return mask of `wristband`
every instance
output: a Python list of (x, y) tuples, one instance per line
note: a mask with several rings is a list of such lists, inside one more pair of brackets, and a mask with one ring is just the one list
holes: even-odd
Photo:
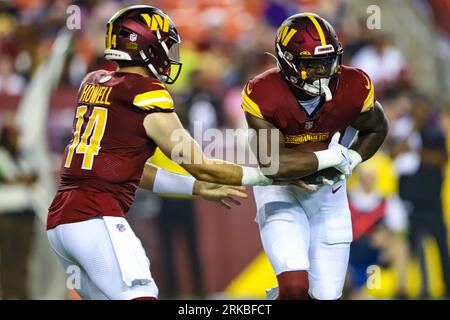
[(323, 150), (314, 152), (317, 158), (318, 162), (318, 166), (317, 171), (319, 171), (323, 169), (336, 166), (340, 164), (342, 160), (342, 155), (341, 155), (339, 150), (327, 149), (328, 150)]
[(152, 190), (153, 192), (161, 194), (186, 195), (193, 195), (193, 190), (194, 184), (196, 180), (195, 178), (189, 175), (185, 175), (173, 173), (164, 169), (158, 168), (155, 177)]

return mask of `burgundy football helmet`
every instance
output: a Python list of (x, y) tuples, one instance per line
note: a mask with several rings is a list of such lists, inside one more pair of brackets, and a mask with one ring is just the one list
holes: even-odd
[(104, 53), (105, 58), (109, 60), (120, 61), (136, 61), (145, 65), (156, 78), (164, 83), (171, 84), (176, 81), (180, 73), (182, 64), (179, 58), (179, 51), (180, 37), (172, 20), (164, 12), (157, 8), (145, 5), (136, 5), (127, 7), (115, 13), (107, 23), (106, 46)]
[(342, 46), (333, 28), (326, 20), (315, 14), (311, 13), (300, 13), (292, 16), (285, 20), (278, 30), (275, 42), (276, 55), (279, 67), (284, 77), (295, 87), (313, 96), (324, 95), (327, 101), (332, 99), (331, 91), (328, 86), (330, 81), (339, 76), (339, 69), (341, 62), (341, 56), (343, 52)]

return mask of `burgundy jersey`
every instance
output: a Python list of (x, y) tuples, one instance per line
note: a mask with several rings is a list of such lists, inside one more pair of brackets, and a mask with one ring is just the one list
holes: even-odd
[(98, 70), (87, 75), (80, 86), (72, 133), (72, 139), (66, 148), (62, 159), (60, 181), (57, 193), (49, 209), (47, 228), (52, 228), (60, 224), (82, 221), (97, 216), (124, 216), (132, 203), (147, 159), (152, 156), (156, 148), (155, 143), (147, 137), (143, 124), (144, 118), (151, 112), (174, 112), (173, 100), (163, 84), (154, 78), (141, 76), (136, 74)]
[(252, 79), (247, 83), (242, 93), (243, 98), (242, 105), (244, 111), (258, 118), (268, 121), (277, 127), (284, 136), (286, 147), (291, 147), (311, 141), (322, 141), (329, 142), (335, 132), (340, 131), (342, 135), (345, 130), (358, 116), (362, 112), (369, 111), (374, 105), (374, 89), (369, 77), (362, 70), (345, 66), (341, 66), (339, 79), (334, 84), (333, 97), (331, 101), (324, 101), (310, 116), (303, 108), (279, 70), (275, 68), (268, 70)]

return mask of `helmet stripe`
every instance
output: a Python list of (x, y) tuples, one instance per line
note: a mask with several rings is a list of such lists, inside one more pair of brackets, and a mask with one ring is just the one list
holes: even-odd
[(106, 41), (107, 43), (106, 42), (106, 47), (107, 49), (111, 49), (112, 37), (112, 35), (113, 23), (108, 23), (108, 33)]
[(298, 31), (294, 29), (290, 29), (288, 33), (284, 38), (282, 44), (283, 46), (287, 46), (287, 45), (291, 39), (295, 34)]
[(297, 31), (296, 29), (290, 28), (287, 26), (283, 26), (279, 31), (278, 33), (277, 42), (282, 44), (283, 46), (287, 46), (287, 45), (291, 39), (295, 34)]
[(140, 14), (141, 17), (143, 17), (146, 23), (149, 28), (151, 27), (151, 20), (150, 15), (145, 13), (146, 14)]
[(313, 23), (318, 33), (320, 38), (321, 44), (323, 46), (327, 44), (325, 40), (325, 38), (323, 30), (316, 18), (311, 14), (309, 13), (305, 13), (305, 14)]
[(169, 32), (169, 28), (170, 24), (169, 20), (167, 17), (163, 17), (157, 14), (152, 14), (150, 18), (150, 15), (146, 13), (143, 14), (140, 14), (144, 19), (146, 23), (150, 30), (154, 31), (155, 30), (160, 29), (164, 32)]

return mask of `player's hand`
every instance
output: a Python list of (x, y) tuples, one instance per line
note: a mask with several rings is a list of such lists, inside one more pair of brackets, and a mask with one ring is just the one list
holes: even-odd
[(300, 179), (290, 180), (280, 179), (276, 179), (278, 180), (274, 180), (273, 185), (293, 185), (300, 188), (304, 189), (308, 191), (313, 192), (317, 191), (317, 186), (308, 184), (304, 182), (304, 181)]
[(324, 176), (320, 176), (317, 178), (320, 182), (320, 183), (325, 185), (332, 186), (342, 181), (347, 179), (347, 176), (344, 174), (341, 174), (337, 175), (331, 179)]
[(226, 208), (231, 209), (233, 205), (240, 205), (240, 202), (233, 197), (236, 197), (245, 199), (249, 196), (246, 193), (242, 192), (246, 188), (239, 186), (230, 186), (218, 184), (211, 183), (203, 181), (196, 180), (194, 186), (193, 194), (198, 195), (207, 200), (217, 202)]
[(345, 147), (339, 143), (340, 136), (340, 132), (336, 132), (332, 137), (332, 138), (329, 144), (328, 149), (338, 150), (342, 156), (341, 162), (337, 165), (334, 167), (338, 170), (343, 173), (345, 179), (351, 175), (351, 169), (350, 165), (351, 165), (350, 159), (348, 153), (348, 148)]
[(336, 177), (332, 179), (330, 179), (324, 176), (319, 176), (317, 179), (321, 184), (329, 186), (333, 186), (338, 180), (337, 181)]
[(348, 149), (348, 157), (350, 161), (349, 169), (349, 173), (347, 174), (342, 173), (337, 175), (331, 179), (323, 176), (318, 177), (318, 180), (320, 180), (322, 184), (332, 186), (335, 184), (345, 180), (349, 178), (351, 175), (356, 166), (362, 162), (362, 159), (358, 152), (354, 150), (350, 149)]

